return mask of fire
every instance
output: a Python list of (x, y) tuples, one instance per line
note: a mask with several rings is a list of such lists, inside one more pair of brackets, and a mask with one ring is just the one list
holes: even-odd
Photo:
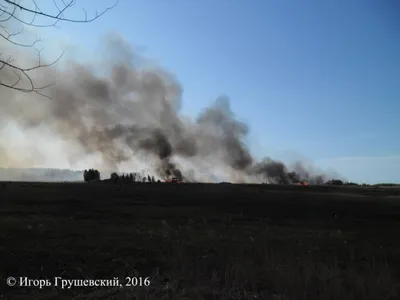
[(296, 185), (301, 186), (308, 186), (308, 183), (305, 181), (301, 182), (296, 183)]
[(171, 183), (180, 183), (180, 179), (179, 181), (178, 178), (173, 178), (171, 179), (172, 178), (168, 179), (164, 182)]

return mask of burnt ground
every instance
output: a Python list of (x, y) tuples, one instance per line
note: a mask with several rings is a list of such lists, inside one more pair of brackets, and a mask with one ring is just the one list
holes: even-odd
[[(276, 299), (331, 299), (383, 300), (400, 299), (400, 189), (394, 188), (248, 185), (212, 184), (139, 184), (123, 185), (108, 183), (22, 183), (17, 182), (0, 185), (0, 299)], [(112, 279), (117, 276), (122, 286), (66, 287), (54, 286), (56, 276), (65, 279)], [(19, 276), (32, 279), (30, 287), (21, 287)], [(126, 277), (137, 277), (137, 287), (126, 286)], [(6, 280), (11, 275), (18, 280), (14, 287), (7, 287)], [(36, 286), (39, 279), (48, 280), (51, 286), (40, 288)], [(144, 286), (145, 277), (149, 277), (149, 286)]]

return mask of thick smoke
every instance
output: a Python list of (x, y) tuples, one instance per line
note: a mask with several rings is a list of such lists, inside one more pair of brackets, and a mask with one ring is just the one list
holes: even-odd
[[(95, 64), (84, 64), (73, 61), (69, 61), (62, 70), (51, 67), (43, 69), (32, 75), (36, 85), (44, 85), (55, 80), (55, 84), (43, 91), (50, 99), (32, 93), (21, 97), (21, 93), (1, 88), (1, 101), (0, 118), (15, 123), (24, 130), (46, 130), (63, 141), (66, 146), (60, 155), (66, 155), (71, 164), (93, 154), (101, 154), (101, 166), (94, 166), (111, 170), (119, 170), (128, 162), (138, 160), (147, 163), (162, 178), (173, 176), (181, 179), (198, 180), (216, 180), (221, 172), (227, 180), (235, 182), (251, 182), (292, 183), (302, 180), (318, 183), (323, 177), (311, 174), (299, 163), (290, 171), (283, 163), (267, 158), (260, 162), (255, 161), (244, 141), (250, 129), (237, 119), (231, 110), (228, 98), (219, 97), (212, 106), (203, 110), (195, 120), (184, 118), (179, 111), (183, 91), (175, 77), (159, 67), (149, 67), (134, 53), (124, 41), (113, 36), (106, 45), (104, 60)], [(0, 80), (4, 82), (12, 80), (12, 73), (6, 67), (0, 70)], [(6, 143), (1, 143), (0, 147), (2, 155), (6, 156), (8, 149)], [(29, 61), (29, 57), (24, 56), (24, 60)]]

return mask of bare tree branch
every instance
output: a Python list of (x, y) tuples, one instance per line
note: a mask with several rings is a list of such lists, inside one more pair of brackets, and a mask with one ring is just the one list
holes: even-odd
[[(23, 4), (17, 0), (0, 0), (0, 39), (11, 45), (24, 48), (32, 48), (42, 41), (39, 37), (31, 42), (21, 42), (14, 40), (24, 32), (24, 26), (43, 28), (44, 27), (56, 27), (58, 22), (84, 23), (89, 23), (94, 21), (116, 6), (120, 0), (116, 0), (114, 4), (106, 8), (100, 13), (96, 12), (94, 16), (89, 18), (85, 10), (83, 8), (84, 16), (82, 19), (69, 18), (64, 15), (68, 10), (76, 4), (76, 0), (52, 0), (57, 12), (53, 13), (42, 11), (35, 0), (31, 0), (32, 5)], [(36, 65), (28, 67), (24, 67), (15, 62), (11, 56), (6, 59), (2, 58), (2, 54), (0, 54), (0, 71), (5, 72), (10, 72), (16, 78), (13, 82), (9, 82), (0, 77), (0, 87), (7, 88), (27, 93), (35, 93), (47, 97), (42, 91), (52, 85), (36, 86), (29, 72), (43, 68), (50, 67), (56, 64), (62, 58), (63, 52), (57, 59), (50, 63), (42, 63), (41, 54), (42, 49), (35, 48), (38, 56)], [(13, 21), (23, 27), (19, 30), (10, 31), (8, 24)], [(40, 24), (35, 20), (38, 18), (49, 21), (49, 24)], [(25, 82), (25, 87), (20, 84)], [(20, 12), (23, 14), (16, 14)]]

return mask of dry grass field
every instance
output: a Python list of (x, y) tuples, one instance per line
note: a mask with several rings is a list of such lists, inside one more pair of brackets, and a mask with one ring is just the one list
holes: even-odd
[[(13, 182), (0, 185), (0, 299), (239, 299), (308, 300), (312, 299), (331, 300), (389, 300), (400, 299), (400, 189), (393, 188), (249, 185), (213, 184), (138, 184), (124, 185), (108, 183), (31, 183)], [(118, 286), (69, 287), (54, 286), (55, 278), (91, 280), (119, 278)], [(126, 276), (139, 278), (137, 286), (126, 286)], [(21, 276), (31, 279), (31, 286), (19, 286)], [(35, 286), (39, 279), (47, 280), (52, 284), (42, 288)], [(18, 281), (14, 287), (7, 286), (6, 281), (11, 275)], [(149, 277), (149, 286), (139, 279)]]

